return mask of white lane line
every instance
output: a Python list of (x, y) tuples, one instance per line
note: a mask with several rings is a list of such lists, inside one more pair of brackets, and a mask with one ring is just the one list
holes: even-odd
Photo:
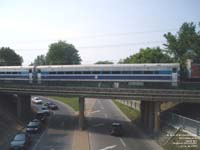
[(111, 145), (113, 146), (108, 146), (102, 149), (98, 149), (101, 150), (107, 150), (115, 148), (117, 145)]
[(94, 111), (90, 112), (90, 114), (96, 113), (101, 111), (99, 110)]
[(120, 140), (123, 146), (126, 147), (126, 145), (123, 139), (121, 137)]
[(105, 118), (108, 118), (108, 115), (106, 114), (104, 114)]
[(101, 105), (101, 109), (104, 109), (103, 105), (102, 107)]
[(47, 130), (48, 129), (46, 129), (39, 138), (35, 145), (34, 146), (32, 150), (36, 150), (36, 149), (38, 145), (41, 141), (41, 140), (45, 134)]
[(94, 127), (104, 126), (104, 124), (102, 123), (100, 123), (93, 126)]

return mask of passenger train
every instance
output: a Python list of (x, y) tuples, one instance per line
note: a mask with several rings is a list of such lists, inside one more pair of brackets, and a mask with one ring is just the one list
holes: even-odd
[(178, 63), (165, 64), (159, 63), (161, 64), (117, 64), (107, 65), (109, 64), (103, 65), (68, 65), (34, 66), (29, 66), (25, 67), (21, 66), (8, 66), (0, 67), (0, 81), (5, 81), (9, 82), (14, 81), (21, 81), (31, 84), (35, 83), (39, 84), (47, 82), (66, 82), (70, 81), (87, 82), (110, 82), (117, 83), (116, 85), (123, 82), (134, 85), (143, 85), (147, 83), (165, 83), (169, 84), (173, 86), (177, 86), (179, 79), (179, 73), (180, 67)]

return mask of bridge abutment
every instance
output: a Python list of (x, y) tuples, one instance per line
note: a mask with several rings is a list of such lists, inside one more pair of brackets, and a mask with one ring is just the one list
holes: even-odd
[(29, 95), (18, 95), (17, 98), (17, 114), (18, 118), (22, 119), (27, 120), (30, 118), (31, 110), (31, 96)]
[(148, 101), (141, 101), (140, 109), (141, 111), (141, 122), (145, 128), (149, 130), (149, 131), (158, 132), (160, 128), (160, 102)]
[(84, 130), (85, 126), (85, 116), (84, 112), (85, 108), (85, 98), (83, 97), (79, 97), (79, 128), (80, 130)]

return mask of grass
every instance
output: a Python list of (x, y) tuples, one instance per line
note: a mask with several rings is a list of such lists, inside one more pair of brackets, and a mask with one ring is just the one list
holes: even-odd
[[(192, 136), (191, 136), (186, 133), (182, 131), (178, 131), (175, 136), (173, 136), (171, 140), (165, 145), (162, 147), (166, 150), (199, 150), (200, 148), (200, 140)], [(196, 143), (191, 144), (191, 142), (194, 142)], [(195, 147), (190, 147), (192, 146), (197, 146)], [(190, 143), (187, 144), (187, 142), (190, 142)], [(181, 144), (176, 144), (179, 143)], [(184, 146), (186, 147), (181, 147)]]
[(123, 104), (122, 104), (119, 102), (115, 100), (113, 100), (114, 102), (117, 106), (129, 119), (133, 121), (137, 119), (138, 117), (139, 119), (140, 112), (139, 111), (129, 107)]
[(79, 109), (79, 106), (78, 97), (69, 98), (56, 96), (51, 96), (53, 97), (49, 97), (51, 98), (62, 102), (68, 105), (74, 109), (76, 111), (80, 110)]

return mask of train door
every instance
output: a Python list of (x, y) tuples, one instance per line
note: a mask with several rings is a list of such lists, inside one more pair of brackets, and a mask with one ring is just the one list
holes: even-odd
[(172, 68), (172, 86), (177, 86), (178, 80), (178, 73), (176, 72), (178, 72), (177, 68)]
[(33, 78), (32, 69), (29, 69), (29, 83), (32, 84), (33, 82)]
[(39, 68), (37, 71), (37, 78), (38, 84), (41, 84), (41, 70)]

